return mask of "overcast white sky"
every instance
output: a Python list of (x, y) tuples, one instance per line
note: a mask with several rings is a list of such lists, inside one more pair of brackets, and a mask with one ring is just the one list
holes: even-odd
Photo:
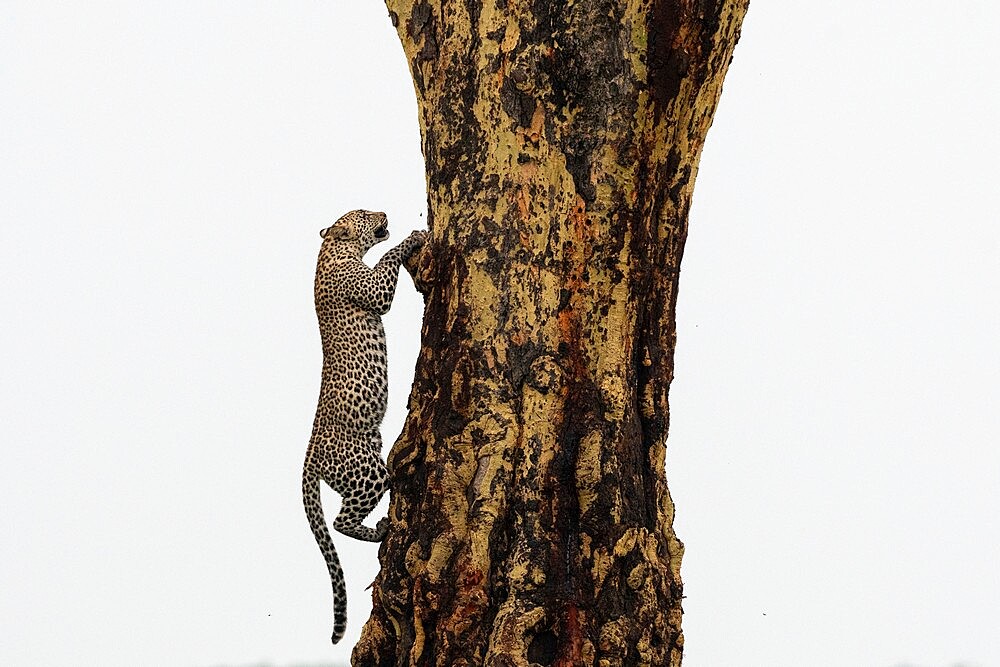
[[(330, 648), (331, 599), (327, 575), (300, 508), (298, 477), (317, 397), (321, 356), (312, 303), (312, 277), (321, 228), (352, 207), (387, 210), (395, 240), (424, 223), (425, 196), (414, 96), (397, 39), (379, 0), (312, 2), (51, 2), (0, 1), (0, 599), (0, 665), (192, 666), (345, 662), (371, 604), (365, 588), (376, 575), (376, 547), (337, 536), (350, 587), (348, 640)], [(682, 275), (668, 471), (685, 559), (686, 666), (1000, 666), (1000, 188), (999, 10), (993, 2), (754, 0), (702, 161)], [(417, 346), (421, 302), (404, 276), (388, 324), (392, 389), (384, 433), (389, 444), (399, 432)]]

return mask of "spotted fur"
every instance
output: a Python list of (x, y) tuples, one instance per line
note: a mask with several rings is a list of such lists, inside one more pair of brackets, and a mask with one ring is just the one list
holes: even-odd
[(323, 238), (315, 278), (315, 304), (321, 335), (324, 358), (321, 389), (311, 438), (304, 461), (302, 484), (304, 508), (313, 533), (325, 559), (332, 582), (334, 605), (334, 624), (332, 640), (335, 645), (345, 634), (347, 616), (344, 574), (323, 514), (320, 493), (320, 479), (342, 496), (341, 510), (333, 523), (335, 530), (362, 541), (381, 541), (387, 533), (389, 518), (381, 518), (373, 529), (362, 524), (388, 488), (388, 477), (381, 455), (382, 443), (379, 428), (387, 406), (387, 372), (386, 339), (380, 316), (390, 309), (401, 263), (422, 246), (426, 233), (418, 230), (386, 253), (372, 269), (361, 260), (370, 247), (389, 238), (386, 214), (357, 210), (344, 215), (332, 226), (319, 232)]

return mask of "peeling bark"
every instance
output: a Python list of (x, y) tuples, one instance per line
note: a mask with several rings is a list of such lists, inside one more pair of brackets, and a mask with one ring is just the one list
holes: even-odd
[(672, 380), (677, 282), (697, 164), (749, 0), (581, 0), (553, 3), (537, 0), (386, 0), (414, 78), (426, 166), (431, 239), (410, 269), (426, 299), (422, 340), (406, 425), (387, 459), (393, 481), (390, 510), (393, 526), (379, 553), (382, 568), (373, 588), (373, 611), (353, 655), (354, 665), (496, 665), (680, 665), (682, 652), (680, 564), (683, 548), (672, 529), (674, 511), (664, 472), (669, 385)]

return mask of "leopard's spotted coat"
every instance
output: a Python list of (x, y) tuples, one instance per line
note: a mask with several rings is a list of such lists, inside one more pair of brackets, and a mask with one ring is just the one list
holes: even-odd
[(320, 479), (342, 496), (341, 510), (333, 523), (336, 531), (361, 540), (381, 542), (388, 530), (388, 517), (381, 519), (373, 529), (362, 524), (388, 488), (388, 474), (381, 457), (382, 442), (379, 429), (387, 407), (387, 370), (386, 339), (380, 316), (388, 311), (394, 296), (400, 265), (423, 244), (426, 233), (418, 230), (385, 254), (372, 269), (361, 260), (370, 247), (388, 238), (386, 214), (357, 210), (344, 215), (332, 226), (321, 231), (322, 241), (315, 278), (315, 304), (321, 335), (324, 359), (320, 394), (312, 434), (304, 461), (302, 487), (304, 507), (313, 533), (325, 559), (332, 582), (334, 602), (333, 644), (344, 636), (347, 618), (344, 574), (324, 517), (320, 494)]

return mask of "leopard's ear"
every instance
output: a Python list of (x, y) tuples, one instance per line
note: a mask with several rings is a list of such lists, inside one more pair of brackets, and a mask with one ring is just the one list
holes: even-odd
[(325, 239), (329, 236), (334, 240), (343, 239), (348, 237), (351, 231), (346, 227), (342, 225), (338, 225), (334, 225), (320, 231), (320, 236)]

